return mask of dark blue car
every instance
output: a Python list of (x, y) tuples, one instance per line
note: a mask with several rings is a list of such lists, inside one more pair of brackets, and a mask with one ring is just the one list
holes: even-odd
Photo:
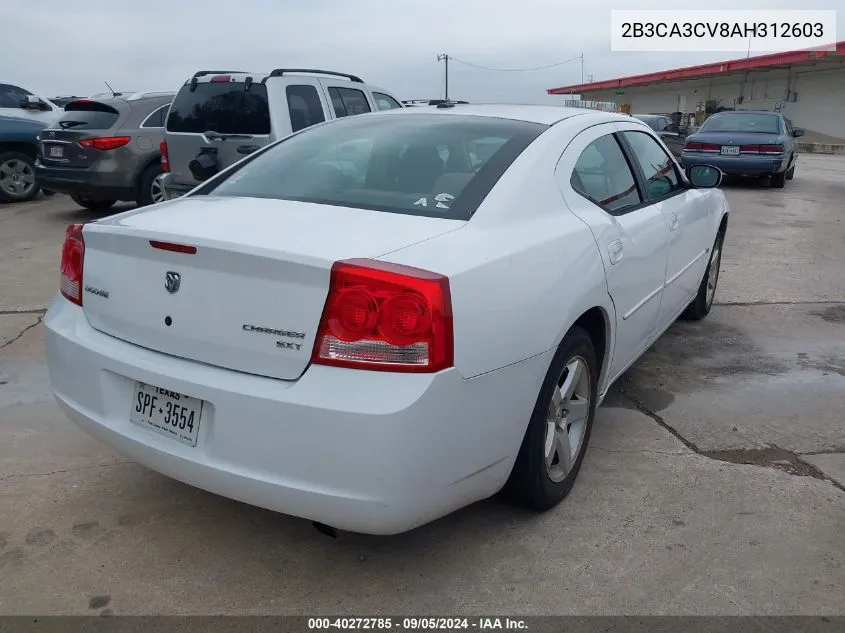
[(715, 166), (728, 175), (769, 177), (772, 187), (782, 188), (787, 180), (793, 179), (797, 156), (795, 138), (803, 136), (804, 130), (793, 129), (789, 120), (779, 113), (750, 111), (726, 111), (711, 115), (696, 133), (687, 137), (681, 156), (681, 163), (685, 169), (695, 165), (703, 164)]
[(21, 202), (31, 200), (37, 196), (39, 189), (36, 179), (34, 165), (36, 158), (36, 143), (39, 133), (47, 127), (46, 123), (24, 118), (0, 116), (0, 201), (11, 202)]

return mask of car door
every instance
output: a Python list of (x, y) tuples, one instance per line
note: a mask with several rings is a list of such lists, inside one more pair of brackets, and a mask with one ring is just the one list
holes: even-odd
[[(0, 115), (39, 121), (50, 124), (56, 117), (58, 113), (47, 101), (21, 87), (12, 84), (0, 83)], [(21, 106), (29, 100), (32, 106), (27, 108)]]
[(640, 126), (617, 124), (624, 147), (634, 167), (649, 205), (660, 212), (664, 217), (667, 245), (667, 253), (663, 297), (657, 324), (661, 331), (675, 320), (695, 296), (708, 262), (708, 255), (712, 246), (710, 235), (712, 224), (709, 219), (710, 207), (707, 203), (705, 191), (689, 188), (678, 166), (651, 132)]
[(576, 136), (563, 153), (556, 170), (557, 181), (567, 205), (573, 213), (590, 227), (603, 260), (608, 290), (616, 310), (616, 341), (609, 375), (614, 379), (643, 352), (650, 343), (657, 326), (665, 275), (667, 231), (660, 207), (643, 203), (643, 193), (618, 139), (615, 124), (609, 123), (589, 128)]

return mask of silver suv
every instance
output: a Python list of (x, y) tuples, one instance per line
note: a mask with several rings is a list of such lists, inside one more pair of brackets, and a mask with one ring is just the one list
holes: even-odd
[(271, 142), (326, 120), (378, 110), (401, 108), (401, 103), (387, 91), (366, 84), (358, 76), (330, 71), (307, 69), (276, 69), (268, 73), (253, 73), (237, 71), (199, 71), (185, 83), (173, 101), (166, 121), (165, 140), (161, 144), (161, 162), (165, 174), (161, 180), (167, 199), (183, 195), (210, 177)]

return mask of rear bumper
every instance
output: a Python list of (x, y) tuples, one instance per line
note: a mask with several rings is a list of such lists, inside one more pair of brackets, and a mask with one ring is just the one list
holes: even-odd
[(47, 166), (39, 161), (35, 165), (36, 177), (41, 186), (57, 193), (72, 194), (80, 194), (93, 199), (113, 199), (121, 201), (134, 201), (137, 197), (137, 191), (131, 182), (131, 176), (122, 173), (110, 172), (101, 172), (93, 169)]
[(784, 171), (787, 167), (788, 160), (787, 156), (768, 157), (746, 156), (723, 156), (719, 154), (713, 154), (690, 152), (684, 152), (681, 157), (681, 164), (685, 170), (694, 165), (712, 165), (729, 175), (762, 175), (778, 173)]
[[(396, 374), (311, 366), (298, 381), (281, 381), (200, 364), (141, 348), (94, 330), (79, 307), (58, 296), (45, 317), (45, 348), (52, 388), (60, 406), (79, 427), (143, 465), (187, 484), (256, 506), (320, 522), (345, 530), (375, 534), (401, 533), (496, 493), (508, 478), (552, 352), (467, 380), (454, 369), (432, 374)], [(136, 380), (205, 400), (196, 446), (188, 447), (128, 421), (128, 414)]]

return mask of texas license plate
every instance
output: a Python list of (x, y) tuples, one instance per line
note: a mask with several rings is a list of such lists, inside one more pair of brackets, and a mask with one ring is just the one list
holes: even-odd
[(197, 442), (198, 432), (203, 404), (202, 400), (143, 383), (136, 382), (129, 419), (131, 421), (188, 446), (195, 446)]
[(49, 146), (49, 158), (63, 158), (63, 153), (64, 147), (60, 145)]
[(721, 146), (721, 155), (739, 155), (740, 150), (740, 146)]

